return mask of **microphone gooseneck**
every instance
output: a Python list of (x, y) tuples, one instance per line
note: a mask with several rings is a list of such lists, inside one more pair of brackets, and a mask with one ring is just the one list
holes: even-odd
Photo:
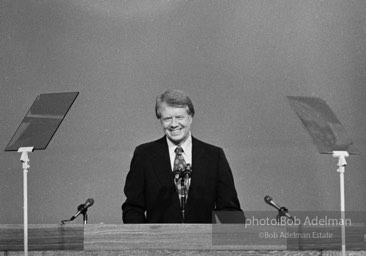
[(94, 199), (90, 198), (88, 198), (84, 204), (80, 204), (77, 208), (77, 210), (76, 214), (72, 216), (69, 220), (62, 220), (61, 223), (63, 224), (68, 221), (72, 221), (77, 218), (80, 214), (84, 215), (84, 222), (86, 225), (87, 219), (87, 214), (86, 216), (87, 209), (93, 205), (94, 203)]

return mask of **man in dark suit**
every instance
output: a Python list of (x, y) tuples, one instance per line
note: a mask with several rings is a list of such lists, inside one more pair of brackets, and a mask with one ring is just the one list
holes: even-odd
[[(158, 140), (140, 145), (135, 150), (127, 177), (124, 189), (126, 200), (122, 206), (124, 223), (212, 223), (214, 211), (235, 212), (244, 217), (237, 195), (231, 170), (222, 148), (205, 143), (191, 136), (190, 128), (195, 111), (191, 99), (179, 90), (168, 90), (157, 97), (155, 109), (157, 118), (160, 120), (165, 136)], [(192, 166), (192, 171), (186, 176), (182, 175), (184, 170), (189, 170), (186, 166)]]

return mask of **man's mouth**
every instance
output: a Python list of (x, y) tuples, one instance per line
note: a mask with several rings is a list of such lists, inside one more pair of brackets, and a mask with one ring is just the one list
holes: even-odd
[(171, 134), (174, 135), (179, 135), (181, 131), (181, 129), (173, 129), (175, 130), (170, 130)]

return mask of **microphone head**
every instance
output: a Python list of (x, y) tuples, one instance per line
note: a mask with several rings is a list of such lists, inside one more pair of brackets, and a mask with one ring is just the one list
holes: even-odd
[(173, 171), (173, 174), (176, 179), (179, 179), (181, 177), (182, 171), (181, 169), (177, 169)]
[(270, 204), (273, 199), (269, 196), (267, 194), (264, 198), (264, 201), (268, 204)]
[(183, 172), (183, 176), (187, 176), (186, 175), (190, 176), (192, 172), (192, 168), (190, 164), (188, 163), (185, 168)]
[(87, 208), (93, 205), (94, 203), (94, 199), (90, 198), (88, 199), (87, 199), (85, 203), (85, 207)]
[(175, 169), (173, 172), (174, 175), (178, 174), (179, 176), (181, 174), (182, 170), (180, 169)]
[(184, 170), (183, 175), (186, 179), (187, 177), (190, 178), (192, 173), (193, 172), (189, 169), (185, 169), (187, 170)]

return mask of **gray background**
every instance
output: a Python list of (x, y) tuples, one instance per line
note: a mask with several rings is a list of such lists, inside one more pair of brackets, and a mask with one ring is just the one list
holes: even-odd
[(318, 0), (307, 1), (293, 0), (242, 1), (212, 0), (193, 1), (173, 0), (131, 0), (121, 1), (73, 0), (1, 0), (0, 5), (0, 118), (0, 163), (0, 223), (23, 223), (23, 184), (20, 153), (2, 151), (37, 95), (41, 93), (80, 91), (79, 96), (47, 149), (30, 153), (31, 165), (28, 175), (29, 197), (29, 223), (57, 223), (72, 216), (76, 211), (76, 207), (90, 197), (95, 199), (95, 204), (89, 211), (89, 223), (121, 223), (121, 205), (124, 200), (123, 187), (133, 151), (138, 144), (160, 138), (163, 134), (159, 123), (154, 116), (154, 97), (166, 88), (180, 88), (190, 95), (197, 112), (192, 125), (193, 135), (200, 139), (223, 147), (232, 168), (242, 208), (247, 211), (274, 210), (263, 202), (266, 193), (291, 210), (339, 210), (339, 176), (336, 170), (337, 160), (330, 155), (320, 155), (287, 101), (286, 95), (323, 97), (344, 125), (362, 155), (349, 157), (345, 175), (346, 195), (346, 210), (366, 210), (365, 187), (366, 120), (365, 116), (366, 100), (366, 1)]

